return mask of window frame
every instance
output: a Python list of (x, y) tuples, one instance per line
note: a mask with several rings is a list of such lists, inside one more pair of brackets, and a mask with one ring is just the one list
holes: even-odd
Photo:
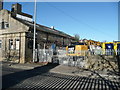
[[(20, 49), (20, 39), (15, 39), (15, 50), (19, 50)], [(19, 41), (19, 43), (17, 44), (17, 41)], [(17, 45), (18, 45), (18, 46)]]
[(8, 26), (10, 26), (8, 22), (6, 22), (2, 21), (1, 23), (0, 21), (0, 29), (3, 30), (1, 29), (6, 29), (10, 27)]
[(2, 40), (0, 40), (0, 50), (2, 47)]
[(14, 48), (14, 46), (13, 39), (9, 39), (9, 50), (13, 50)]

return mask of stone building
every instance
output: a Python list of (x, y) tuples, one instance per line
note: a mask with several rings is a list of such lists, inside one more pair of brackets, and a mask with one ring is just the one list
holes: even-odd
[[(32, 16), (28, 14), (22, 12), (22, 7), (21, 5), (17, 3), (18, 4), (13, 4), (12, 7), (11, 11), (6, 10), (4, 9), (0, 10), (0, 60), (3, 60), (10, 57), (14, 60), (18, 60), (19, 63), (24, 63), (28, 61), (32, 60), (33, 42), (33, 34), (34, 22), (32, 20)], [(70, 44), (72, 40), (74, 40), (75, 39), (71, 36), (63, 32), (59, 31), (55, 29), (53, 28), (55, 27), (50, 28), (42, 25), (36, 24), (36, 47), (38, 43), (40, 46), (40, 48), (43, 48), (44, 44), (48, 47), (45, 48), (49, 48), (54, 42), (58, 47), (64, 46)]]

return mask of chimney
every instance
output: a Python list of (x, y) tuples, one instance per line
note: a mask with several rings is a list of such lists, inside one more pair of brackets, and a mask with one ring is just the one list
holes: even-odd
[(0, 0), (0, 10), (4, 9), (3, 8), (3, 0)]
[(18, 3), (12, 5), (12, 10), (10, 11), (17, 14), (18, 12), (18, 14), (22, 12), (22, 5)]

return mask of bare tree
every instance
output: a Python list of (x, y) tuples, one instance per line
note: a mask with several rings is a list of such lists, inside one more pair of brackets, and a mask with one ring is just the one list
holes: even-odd
[(76, 41), (79, 41), (80, 39), (80, 35), (78, 34), (74, 34), (74, 37)]

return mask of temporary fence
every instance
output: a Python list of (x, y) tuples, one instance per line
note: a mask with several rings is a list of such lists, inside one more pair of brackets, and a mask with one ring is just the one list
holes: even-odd
[(103, 50), (94, 50), (94, 54), (97, 55), (104, 55), (111, 56), (116, 55), (120, 55), (120, 49), (115, 50), (113, 49), (105, 49)]
[(104, 50), (93, 50), (95, 51), (91, 50), (93, 51), (88, 50), (86, 51), (87, 50), (83, 51), (75, 51), (74, 53), (63, 50), (58, 50), (58, 55), (57, 53), (58, 57), (59, 63), (60, 64), (71, 66), (83, 67), (85, 64), (84, 60), (89, 56), (94, 56), (98, 55), (107, 56), (111, 56), (120, 55), (120, 50), (111, 50), (108, 49)]
[(53, 56), (53, 50), (51, 49), (39, 49), (37, 50), (38, 56), (38, 61), (41, 62), (51, 62), (51, 60)]
[(64, 50), (58, 50), (57, 53), (58, 51), (57, 56), (58, 54), (59, 64), (61, 64), (71, 66), (83, 66), (83, 62), (82, 62), (85, 58), (87, 55), (88, 51), (84, 50), (86, 51), (75, 51), (74, 53)]
[[(68, 65), (73, 66), (80, 66), (82, 67), (84, 63), (83, 60), (86, 59), (87, 56), (94, 55), (105, 55), (107, 56), (120, 55), (120, 50), (107, 50), (109, 49), (103, 50), (95, 50), (89, 51), (91, 50), (83, 51), (76, 51), (73, 53), (69, 52), (65, 50), (58, 50), (54, 51), (51, 49), (38, 49), (37, 51), (38, 61), (41, 62), (54, 62), (54, 61), (60, 64)], [(53, 54), (56, 53), (55, 55)]]

